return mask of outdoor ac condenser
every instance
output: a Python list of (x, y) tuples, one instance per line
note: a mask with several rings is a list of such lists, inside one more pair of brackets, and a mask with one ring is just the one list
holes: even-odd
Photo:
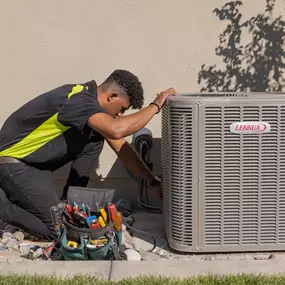
[(162, 114), (162, 163), (164, 198), (164, 209), (165, 229), (170, 247), (178, 251), (189, 252), (223, 252), (285, 250), (285, 94), (273, 93), (268, 94), (262, 93), (227, 94), (192, 94), (168, 98)]

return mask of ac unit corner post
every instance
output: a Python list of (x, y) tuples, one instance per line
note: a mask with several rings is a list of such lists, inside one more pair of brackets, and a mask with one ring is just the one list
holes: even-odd
[(162, 171), (163, 175), (164, 205), (164, 218), (165, 232), (169, 242), (170, 247), (178, 251), (187, 252), (197, 252), (199, 243), (198, 230), (199, 226), (198, 213), (199, 209), (198, 200), (199, 191), (198, 170), (198, 114), (199, 108), (195, 100), (183, 100), (183, 98), (177, 98), (177, 100), (168, 100), (162, 112)]
[[(283, 250), (285, 243), (285, 95), (280, 93), (258, 93), (234, 94), (195, 94), (168, 99), (162, 115), (162, 162), (164, 197), (164, 218), (166, 234), (171, 248), (183, 252), (229, 252)], [(270, 126), (270, 131), (257, 133), (253, 131), (263, 130), (261, 126)], [(236, 126), (236, 133), (231, 130)]]

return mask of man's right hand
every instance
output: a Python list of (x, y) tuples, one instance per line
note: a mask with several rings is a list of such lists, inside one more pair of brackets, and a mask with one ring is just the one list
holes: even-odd
[(153, 102), (159, 105), (160, 108), (163, 108), (164, 105), (166, 100), (169, 96), (175, 96), (179, 95), (177, 93), (173, 88), (170, 88), (166, 90), (159, 93), (156, 98)]

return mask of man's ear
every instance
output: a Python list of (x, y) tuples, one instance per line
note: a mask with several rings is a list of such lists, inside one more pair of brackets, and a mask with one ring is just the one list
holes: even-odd
[(118, 99), (118, 93), (115, 92), (111, 93), (108, 97), (108, 102), (110, 102), (116, 99), (117, 97)]

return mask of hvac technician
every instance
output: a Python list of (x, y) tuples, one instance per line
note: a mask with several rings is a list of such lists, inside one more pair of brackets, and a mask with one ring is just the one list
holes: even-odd
[[(35, 236), (46, 239), (52, 239), (56, 236), (49, 211), (50, 207), (59, 203), (52, 177), (52, 172), (71, 161), (72, 165), (68, 179), (63, 191), (63, 198), (66, 197), (68, 186), (77, 186), (86, 187), (89, 179), (90, 172), (94, 167), (103, 147), (105, 139), (122, 161), (134, 174), (143, 178), (153, 187), (160, 188), (161, 186), (136, 152), (123, 138), (136, 132), (145, 126), (162, 107), (167, 97), (176, 94), (175, 90), (171, 88), (157, 95), (156, 99), (149, 106), (142, 108), (144, 100), (142, 86), (137, 77), (127, 70), (115, 70), (98, 88), (95, 81), (88, 82), (84, 84), (64, 85), (41, 95), (28, 102), (12, 114), (5, 122), (0, 133), (0, 186), (6, 195), (0, 195), (0, 218), (5, 226), (9, 224), (19, 228)], [(123, 117), (124, 112), (130, 108), (142, 110)]]

